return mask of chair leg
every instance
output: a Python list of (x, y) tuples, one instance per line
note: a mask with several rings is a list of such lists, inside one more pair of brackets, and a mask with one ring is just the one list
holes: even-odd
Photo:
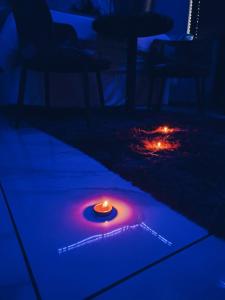
[(105, 107), (105, 105), (104, 94), (102, 82), (101, 74), (98, 70), (98, 72), (96, 72), (96, 76), (98, 88), (99, 98), (100, 106), (103, 110)]
[(150, 110), (152, 106), (153, 97), (154, 93), (155, 80), (154, 76), (150, 76), (149, 85), (149, 92), (147, 105), (147, 109)]
[(197, 102), (197, 107), (199, 112), (203, 112), (204, 108), (204, 84), (205, 86), (204, 78), (202, 77), (197, 77), (196, 80), (196, 86)]
[(165, 84), (166, 78), (162, 77), (160, 79), (160, 90), (158, 98), (156, 104), (154, 106), (154, 111), (156, 112), (160, 112), (161, 110), (163, 99), (164, 92), (165, 86)]
[(44, 88), (45, 92), (44, 90), (45, 94), (45, 105), (48, 110), (50, 107), (50, 76), (49, 72), (44, 72)]
[(18, 128), (19, 128), (20, 123), (22, 118), (24, 107), (24, 102), (25, 90), (26, 84), (27, 72), (26, 68), (22, 67), (20, 76), (19, 85), (19, 89), (17, 103), (17, 114), (15, 122), (15, 127)]
[(84, 68), (83, 75), (83, 81), (82, 79), (83, 85), (84, 97), (84, 101), (86, 112), (86, 116), (87, 126), (90, 127), (90, 88), (89, 75), (87, 70), (85, 69)]

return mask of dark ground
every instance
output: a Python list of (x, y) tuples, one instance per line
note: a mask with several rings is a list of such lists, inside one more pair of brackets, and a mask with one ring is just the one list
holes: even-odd
[[(83, 151), (146, 192), (150, 193), (158, 200), (178, 211), (193, 221), (209, 230), (210, 232), (225, 238), (225, 119), (200, 116), (195, 113), (182, 113), (166, 112), (154, 115), (146, 112), (136, 112), (129, 115), (119, 109), (102, 113), (96, 112), (93, 116), (91, 129), (87, 129), (85, 122), (79, 112), (60, 110), (50, 112), (30, 110), (25, 114), (26, 120), (36, 127)], [(132, 146), (140, 142), (131, 134), (132, 128), (136, 127), (150, 130), (162, 125), (180, 127), (183, 131), (177, 133), (172, 136), (172, 141), (179, 141), (181, 145), (179, 149), (169, 153), (163, 152), (158, 156), (151, 156), (145, 157), (132, 150)]]

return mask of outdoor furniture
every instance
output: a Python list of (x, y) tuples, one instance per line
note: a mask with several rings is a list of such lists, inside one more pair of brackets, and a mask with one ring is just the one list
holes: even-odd
[(154, 13), (144, 13), (134, 16), (122, 15), (118, 15), (100, 16), (93, 22), (93, 26), (94, 30), (100, 34), (117, 39), (122, 39), (127, 41), (127, 68), (126, 91), (127, 97), (126, 102), (126, 106), (128, 110), (132, 110), (135, 104), (136, 90), (136, 69), (137, 47), (137, 37), (144, 37), (156, 35), (168, 32), (173, 26), (173, 21), (168, 17), (164, 16)]
[[(160, 111), (163, 97), (165, 82), (167, 78), (193, 78), (196, 83), (196, 89), (198, 109), (201, 112), (204, 108), (204, 93), (205, 81), (209, 74), (212, 57), (212, 44), (209, 40), (176, 41), (155, 40), (150, 49), (149, 60), (149, 73), (150, 81), (149, 90), (148, 109), (152, 108), (156, 111)], [(161, 79), (160, 94), (155, 103), (152, 102), (155, 84), (157, 79)]]
[(54, 24), (49, 10), (45, 0), (12, 0), (12, 8), (16, 23), (19, 38), (20, 48), (21, 74), (17, 104), (18, 108), (18, 117), (16, 123), (18, 125), (22, 115), (24, 104), (24, 98), (27, 74), (28, 70), (43, 72), (45, 84), (45, 103), (48, 108), (50, 105), (49, 84), (50, 86), (49, 76), (50, 72), (63, 73), (80, 73), (82, 76), (82, 82), (84, 94), (84, 101), (86, 109), (87, 122), (89, 123), (90, 119), (90, 98), (89, 77), (88, 73), (92, 72), (96, 73), (100, 103), (104, 108), (104, 101), (103, 90), (101, 80), (101, 71), (108, 69), (110, 63), (103, 59), (99, 59), (93, 55), (82, 49), (77, 46), (77, 37), (76, 32), (72, 26), (65, 24)]

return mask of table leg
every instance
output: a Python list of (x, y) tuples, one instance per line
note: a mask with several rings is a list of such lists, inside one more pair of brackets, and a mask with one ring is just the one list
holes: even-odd
[(127, 46), (128, 46), (127, 51), (127, 69), (126, 88), (127, 97), (126, 102), (126, 107), (129, 111), (133, 109), (135, 104), (136, 88), (136, 66), (137, 46), (137, 37), (131, 37), (128, 39)]

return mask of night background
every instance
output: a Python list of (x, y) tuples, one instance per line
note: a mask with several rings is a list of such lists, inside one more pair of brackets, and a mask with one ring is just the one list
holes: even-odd
[(80, 299), (129, 300), (225, 300), (225, 293), (225, 70), (225, 15), (222, 1), (189, 0), (0, 0), (0, 300), (76, 300)]

